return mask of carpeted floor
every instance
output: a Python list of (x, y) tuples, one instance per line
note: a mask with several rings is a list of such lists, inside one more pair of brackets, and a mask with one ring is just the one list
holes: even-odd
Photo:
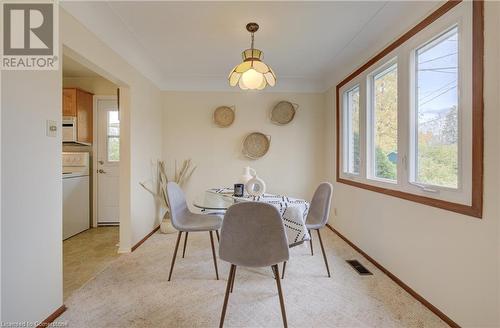
[[(181, 246), (171, 282), (167, 280), (176, 234), (167, 235), (156, 233), (134, 252), (121, 256), (79, 290), (73, 293), (66, 302), (68, 309), (57, 321), (66, 321), (69, 327), (218, 327), (229, 265), (222, 261), (218, 261), (221, 279), (216, 282), (208, 233), (190, 233), (185, 259), (181, 257)], [(324, 229), (322, 235), (332, 272), (332, 278), (327, 277), (317, 238), (314, 242), (315, 255), (311, 257), (309, 248), (304, 245), (293, 248), (286, 270), (286, 277), (282, 281), (289, 327), (446, 327), (446, 324), (363, 258), (331, 231)], [(249, 269), (238, 267), (234, 290), (230, 297), (225, 323), (225, 327), (282, 327), (280, 308), (275, 283), (270, 268)], [(373, 272), (374, 276), (360, 276), (346, 263), (345, 259), (357, 259)]]

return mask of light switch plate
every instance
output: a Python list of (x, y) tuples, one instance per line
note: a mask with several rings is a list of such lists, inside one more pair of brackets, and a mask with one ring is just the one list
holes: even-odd
[(58, 128), (57, 127), (57, 122), (53, 120), (47, 120), (46, 125), (46, 135), (49, 137), (56, 137)]

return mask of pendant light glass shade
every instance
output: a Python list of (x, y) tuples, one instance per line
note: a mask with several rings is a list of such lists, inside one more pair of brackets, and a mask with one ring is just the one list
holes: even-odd
[[(230, 86), (234, 86), (238, 85), (242, 90), (263, 90), (267, 85), (274, 86), (276, 83), (276, 76), (272, 69), (266, 64), (262, 62), (263, 54), (261, 50), (253, 48), (253, 33), (258, 29), (258, 25), (250, 22), (247, 28), (252, 35), (252, 47), (242, 52), (242, 56), (243, 62), (236, 66), (229, 75), (228, 79)], [(250, 26), (254, 29), (249, 28), (250, 23), (255, 25)]]

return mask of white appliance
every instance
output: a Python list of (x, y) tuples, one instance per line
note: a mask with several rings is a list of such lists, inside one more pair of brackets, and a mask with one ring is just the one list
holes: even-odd
[(77, 122), (76, 117), (68, 116), (64, 116), (62, 120), (62, 138), (63, 142), (77, 142)]
[(68, 143), (84, 145), (90, 145), (90, 143), (81, 142), (77, 140), (77, 117), (69, 116), (63, 116), (62, 123), (62, 139), (63, 143)]
[(90, 200), (89, 185), (90, 181), (89, 172), (89, 152), (63, 152), (62, 156), (63, 186), (63, 240), (90, 228)]

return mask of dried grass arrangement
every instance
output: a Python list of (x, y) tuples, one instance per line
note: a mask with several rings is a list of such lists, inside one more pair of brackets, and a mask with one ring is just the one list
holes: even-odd
[(161, 232), (166, 233), (172, 233), (176, 230), (172, 227), (170, 219), (170, 207), (166, 190), (167, 183), (170, 181), (177, 183), (181, 187), (189, 180), (196, 168), (192, 163), (191, 158), (183, 161), (179, 169), (175, 160), (174, 176), (172, 180), (169, 180), (166, 170), (165, 161), (157, 161), (156, 165), (156, 173), (152, 175), (154, 177), (151, 181), (151, 187), (149, 187), (147, 182), (140, 182), (141, 186), (150, 193), (151, 193), (161, 208), (165, 210), (165, 212), (160, 227)]

